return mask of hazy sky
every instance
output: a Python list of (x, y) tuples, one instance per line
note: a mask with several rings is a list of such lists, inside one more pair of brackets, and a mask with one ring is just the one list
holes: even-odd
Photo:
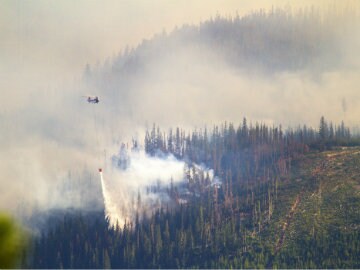
[(127, 45), (136, 46), (142, 39), (151, 37), (162, 30), (171, 31), (176, 25), (180, 26), (185, 23), (196, 24), (218, 13), (222, 15), (242, 15), (261, 8), (268, 10), (273, 6), (282, 8), (290, 5), (294, 9), (301, 7), (353, 6), (358, 0), (341, 1), (327, 0), (303, 0), (299, 1), (279, 0), (200, 0), (186, 1), (164, 0), (111, 0), (103, 1), (83, 0), (71, 1), (67, 0), (21, 1), (8, 1), (0, 0), (0, 73), (3, 80), (10, 81), (18, 86), (23, 91), (27, 91), (20, 79), (36, 81), (45, 74), (55, 80), (69, 75), (74, 77), (78, 75), (86, 63), (93, 64), (117, 53)]
[(36, 1), (0, 0), (0, 88), (2, 94), (6, 94), (8, 102), (3, 105), (3, 109), (16, 109), (26, 102), (26, 97), (44, 87), (49, 87), (49, 83), (72, 79), (79, 77), (86, 63), (94, 64), (116, 54), (127, 46), (135, 46), (145, 38), (149, 38), (163, 30), (170, 31), (176, 26), (180, 26), (185, 23), (196, 24), (218, 13), (222, 15), (242, 15), (261, 8), (268, 10), (273, 6), (283, 8), (290, 5), (293, 10), (302, 7), (321, 7), (340, 6), (344, 7), (358, 5), (360, 1), (354, 0), (337, 1), (331, 0), (303, 0), (299, 1), (279, 0), (200, 0), (186, 1), (164, 0), (109, 0), (105, 1), (83, 0), (72, 1), (68, 0), (42, 0)]

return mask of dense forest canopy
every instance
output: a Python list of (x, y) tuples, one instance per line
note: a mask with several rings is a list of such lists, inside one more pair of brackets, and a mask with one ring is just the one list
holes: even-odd
[[(319, 158), (319, 150), (328, 153), (340, 146), (344, 148), (348, 161), (359, 162), (358, 148), (343, 147), (360, 145), (359, 138), (352, 136), (343, 123), (336, 126), (321, 117), (318, 130), (304, 127), (284, 132), (281, 127), (270, 127), (263, 124), (249, 124), (246, 119), (237, 127), (230, 123), (225, 123), (210, 130), (195, 131), (187, 135), (179, 128), (166, 134), (155, 126), (145, 134), (145, 149), (148, 154), (171, 153), (179, 159), (187, 160), (188, 164), (204, 163), (212, 167), (221, 180), (213, 186), (205, 173), (188, 173), (186, 184), (188, 191), (186, 195), (182, 194), (177, 186), (169, 185), (166, 190), (177, 206), (172, 208), (169, 204), (153, 210), (151, 217), (139, 211), (134, 220), (129, 220), (123, 225), (111, 226), (101, 212), (91, 213), (72, 212), (50, 219), (49, 229), (35, 240), (31, 257), (24, 261), (24, 267), (43, 268), (158, 268), (189, 268), (193, 267), (208, 268), (224, 267), (245, 268), (261, 267), (302, 268), (359, 268), (359, 217), (356, 213), (360, 198), (349, 182), (337, 191), (327, 192), (327, 188), (334, 187), (340, 179), (336, 178), (327, 181), (323, 179), (324, 168), (332, 169), (331, 159)], [(347, 218), (335, 214), (339, 206), (331, 207), (331, 198), (337, 198), (348, 207)], [(307, 207), (316, 192), (322, 192), (323, 199)], [(337, 169), (346, 171), (354, 165), (343, 165)], [(308, 213), (303, 218), (299, 216), (304, 206)], [(343, 153), (336, 150), (334, 155), (342, 157)], [(141, 198), (138, 194), (137, 202), (141, 204)], [(354, 170), (356, 181), (359, 172)], [(294, 230), (295, 225), (295, 235), (289, 231)]]

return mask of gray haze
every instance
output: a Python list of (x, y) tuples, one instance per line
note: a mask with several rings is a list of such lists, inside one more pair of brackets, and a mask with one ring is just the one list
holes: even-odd
[[(0, 65), (2, 104), (0, 111), (0, 191), (0, 209), (14, 211), (19, 204), (46, 209), (54, 207), (74, 207), (89, 208), (101, 204), (97, 168), (105, 166), (110, 156), (117, 152), (121, 142), (136, 137), (142, 142), (144, 130), (154, 122), (165, 128), (179, 126), (187, 128), (209, 126), (225, 121), (240, 122), (245, 115), (249, 120), (292, 126), (306, 124), (317, 127), (321, 115), (336, 122), (343, 120), (351, 126), (359, 126), (360, 106), (360, 61), (358, 51), (360, 44), (358, 1), (347, 1), (333, 9), (326, 9), (336, 4), (332, 1), (308, 2), (303, 5), (321, 3), (320, 17), (327, 17), (319, 28), (304, 24), (295, 31), (277, 18), (265, 33), (270, 33), (276, 45), (273, 49), (259, 31), (249, 31), (243, 36), (245, 46), (240, 50), (233, 38), (240, 33), (216, 20), (216, 13), (236, 18), (236, 9), (240, 17), (260, 8), (271, 9), (270, 1), (262, 1), (256, 5), (249, 1), (234, 1), (196, 2), (193, 8), (170, 1), (156, 1), (157, 12), (152, 13), (147, 1), (121, 1), (109, 2), (103, 6), (104, 15), (96, 12), (103, 4), (94, 1), (86, 8), (87, 2), (23, 1), (2, 1), (0, 5), (0, 52), (1, 60)], [(212, 17), (215, 22), (203, 36), (197, 34), (206, 20)], [(87, 104), (82, 95), (100, 95), (100, 104)], [(273, 1), (274, 5), (286, 5), (285, 1)], [(292, 6), (294, 17), (299, 3)], [(86, 62), (90, 62), (90, 70), (85, 69)], [(180, 16), (179, 10), (188, 15)], [(182, 27), (186, 22), (192, 25)]]

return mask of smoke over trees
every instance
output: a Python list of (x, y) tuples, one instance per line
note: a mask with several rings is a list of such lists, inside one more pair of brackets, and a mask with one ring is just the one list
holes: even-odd
[[(129, 47), (108, 60), (85, 66), (82, 82), (54, 85), (54, 80), (44, 80), (45, 88), (34, 87), (29, 81), (23, 81), (29, 94), (17, 93), (16, 102), (9, 102), (10, 92), (5, 105), (14, 105), (1, 111), (1, 165), (2, 179), (18, 179), (12, 182), (0, 181), (0, 188), (8, 190), (0, 199), (1, 206), (8, 209), (17, 209), (18, 194), (22, 195), (22, 205), (36, 205), (40, 208), (65, 207), (72, 205), (81, 208), (100, 204), (96, 198), (92, 204), (83, 195), (69, 200), (77, 194), (85, 194), (82, 182), (86, 183), (92, 169), (98, 167), (106, 151), (108, 156), (118, 151), (119, 143), (141, 135), (149, 123), (156, 122), (166, 129), (177, 124), (187, 130), (226, 121), (237, 123), (245, 115), (255, 121), (291, 127), (304, 123), (312, 127), (318, 127), (318, 120), (322, 114), (339, 123), (343, 120), (352, 127), (358, 125), (359, 105), (358, 85), (359, 85), (357, 48), (360, 40), (357, 34), (358, 18), (350, 11), (323, 11), (309, 8), (301, 10), (279, 9), (255, 12), (246, 16), (228, 16), (216, 15), (195, 25), (182, 25), (167, 33), (163, 31), (133, 48)], [(180, 138), (184, 136), (181, 131), (173, 129), (173, 136), (158, 138), (157, 145), (168, 143), (175, 156), (183, 156)], [(99, 107), (85, 107), (81, 96), (88, 94), (100, 95)], [(63, 196), (61, 190), (68, 190), (68, 186), (79, 186), (76, 192), (68, 192)], [(329, 123), (329, 134), (336, 133), (336, 128)], [(91, 185), (96, 181), (93, 173)], [(96, 196), (97, 192), (92, 192), (89, 196)], [(11, 92), (12, 87), (3, 87)]]
[[(329, 157), (321, 151), (360, 144), (358, 138), (354, 138), (342, 120), (351, 126), (359, 125), (360, 105), (358, 88), (360, 84), (358, 48), (360, 44), (358, 15), (351, 11), (306, 9), (296, 10), (275, 8), (268, 11), (261, 10), (246, 16), (214, 16), (195, 25), (184, 24), (169, 32), (161, 32), (133, 47), (128, 47), (106, 61), (86, 65), (80, 82), (53, 86), (16, 97), (20, 104), (0, 112), (2, 175), (0, 190), (8, 190), (0, 199), (1, 206), (16, 207), (21, 196), (20, 216), (32, 215), (41, 218), (44, 210), (73, 208), (82, 209), (81, 213), (66, 211), (34, 243), (34, 260), (24, 264), (35, 268), (106, 267), (191, 267), (214, 268), (321, 267), (325, 268), (358, 267), (357, 239), (358, 217), (335, 220), (350, 230), (334, 230), (318, 224), (319, 216), (303, 230), (306, 237), (288, 249), (283, 248), (287, 231), (305, 195), (316, 213), (321, 213), (321, 204), (340, 198), (348, 210), (358, 207), (354, 189), (337, 183), (329, 189), (334, 192), (325, 200), (322, 180), (319, 175), (335, 158), (330, 156), (326, 163), (317, 159), (318, 155)], [(116, 154), (112, 160), (118, 168), (109, 166), (109, 157), (118, 152), (122, 141), (130, 141), (131, 136), (135, 145), (144, 143), (145, 152), (134, 156), (133, 162)], [(100, 185), (97, 174), (98, 167), (104, 168), (103, 185), (111, 191), (115, 219), (103, 217)], [(89, 108), (81, 95), (98, 95), (101, 102)], [(113, 169), (121, 169), (120, 177), (108, 172)], [(338, 212), (327, 209), (335, 219)], [(171, 161), (163, 158), (167, 155), (172, 155)], [(345, 150), (353, 156), (357, 151)], [(348, 171), (347, 163), (339, 160)], [(100, 209), (94, 216), (91, 211)], [(334, 121), (330, 123), (323, 115)], [(334, 252), (328, 249), (337, 246)]]
[[(242, 125), (236, 126), (231, 123), (225, 123), (220, 126), (214, 126), (212, 130), (194, 131), (188, 134), (178, 128), (175, 135), (170, 131), (165, 135), (154, 125), (145, 138), (148, 155), (156, 155), (158, 150), (172, 153), (188, 163), (197, 162), (210, 165), (214, 168), (214, 173), (222, 178), (221, 182), (210, 185), (206, 175), (188, 173), (186, 180), (186, 186), (190, 193), (185, 204), (181, 200), (181, 193), (170, 183), (168, 189), (169, 196), (177, 202), (177, 208), (170, 207), (171, 201), (167, 201), (164, 206), (154, 209), (152, 216), (139, 212), (133, 220), (127, 220), (123, 225), (119, 223), (109, 229), (109, 220), (99, 219), (97, 214), (90, 223), (83, 216), (68, 214), (64, 220), (54, 225), (46, 235), (36, 241), (32, 268), (99, 268), (103, 267), (124, 268), (188, 268), (192, 267), (211, 268), (290, 267), (330, 267), (357, 266), (359, 261), (356, 245), (359, 234), (355, 227), (358, 218), (352, 215), (342, 221), (351, 229), (345, 230), (330, 223), (322, 228), (312, 220), (316, 236), (309, 239), (311, 230), (306, 230), (297, 243), (290, 248), (283, 246), (283, 232), (287, 225), (274, 226), (285, 209), (294, 209), (303, 197), (311, 198), (318, 187), (320, 181), (314, 176), (298, 175), (299, 164), (310, 161), (306, 159), (310, 152), (318, 149), (326, 142), (327, 149), (340, 145), (360, 145), (359, 138), (349, 137), (345, 134), (336, 133), (330, 143), (329, 138), (321, 134), (328, 132), (326, 121), (322, 116), (319, 129), (305, 128), (283, 131), (281, 127), (271, 127), (260, 123), (251, 124), (244, 119)], [(306, 168), (313, 172), (325, 166), (323, 160), (318, 164), (305, 164)], [(293, 218), (293, 210), (289, 210), (290, 214), (286, 216), (288, 224)], [(62, 228), (67, 228), (66, 234), (70, 236), (64, 240)], [(294, 180), (294, 173), (303, 179)], [(351, 208), (359, 204), (358, 199)], [(294, 206), (289, 206), (294, 198)], [(346, 256), (341, 255), (345, 248)], [(164, 136), (170, 144), (165, 143)]]
[[(118, 116), (142, 125), (146, 122), (156, 122), (170, 127), (173, 121), (186, 126), (201, 125), (227, 120), (235, 121), (245, 114), (255, 120), (294, 125), (306, 122), (314, 126), (321, 115), (325, 114), (337, 121), (345, 120), (352, 125), (359, 125), (353, 115), (357, 113), (357, 99), (354, 90), (357, 84), (358, 59), (354, 55), (359, 38), (354, 32), (359, 24), (359, 17), (350, 11), (320, 10), (313, 8), (297, 10), (274, 8), (268, 11), (261, 10), (246, 16), (230, 16), (226, 17), (219, 15), (195, 25), (183, 25), (168, 33), (164, 32), (157, 34), (133, 48), (127, 48), (114, 57), (92, 67), (83, 74), (87, 86), (106, 97), (111, 97), (108, 104)], [(344, 95), (347, 100), (353, 95), (352, 104), (346, 104), (348, 119), (344, 119)], [(345, 94), (339, 95), (339, 84)]]

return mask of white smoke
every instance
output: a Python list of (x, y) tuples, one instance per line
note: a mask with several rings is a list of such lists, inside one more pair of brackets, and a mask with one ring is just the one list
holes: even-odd
[(136, 214), (149, 213), (155, 209), (170, 202), (168, 195), (160, 189), (168, 187), (172, 180), (175, 185), (185, 181), (185, 173), (184, 175), (185, 163), (176, 159), (172, 156), (168, 156), (164, 159), (157, 157), (152, 157), (148, 156), (142, 151), (134, 151), (130, 153), (127, 167), (117, 168), (113, 166), (104, 172), (105, 180), (101, 172), (101, 177), (105, 206), (105, 211), (111, 226), (116, 226), (117, 222), (121, 226), (126, 222), (134, 221)]
[(144, 214), (148, 216), (152, 214), (156, 209), (170, 207), (174, 205), (175, 201), (170, 198), (169, 193), (171, 186), (176, 187), (181, 191), (178, 203), (187, 201), (180, 197), (185, 194), (190, 194), (186, 187), (189, 177), (194, 177), (193, 172), (207, 174), (209, 175), (211, 181), (216, 178), (212, 170), (208, 170), (199, 165), (193, 164), (194, 170), (190, 170), (188, 165), (183, 161), (178, 160), (172, 155), (157, 156), (153, 157), (148, 155), (142, 150), (137, 150), (133, 151), (129, 154), (122, 148), (118, 156), (113, 157), (113, 163), (104, 172), (100, 172), (105, 206), (105, 215), (109, 220), (110, 226), (114, 227), (118, 224), (121, 228), (125, 223), (134, 222), (137, 214), (140, 219)]
[[(359, 125), (360, 99), (358, 88), (360, 61), (358, 50), (360, 39), (358, 24), (351, 24), (334, 46), (344, 53), (341, 60), (337, 57), (336, 50), (325, 64), (326, 72), (317, 71), (312, 67), (269, 74), (245, 69), (236, 69), (211, 49), (183, 46), (183, 40), (174, 40), (177, 49), (165, 55), (163, 48), (169, 45), (166, 39), (161, 43), (162, 34), (158, 38), (159, 46), (155, 48), (152, 62), (141, 56), (138, 60), (145, 63), (142, 69), (128, 70), (123, 77), (92, 65), (94, 78), (98, 76), (97, 69), (104, 73), (104, 84), (79, 84), (80, 70), (76, 67), (83, 66), (87, 60), (94, 64), (101, 46), (119, 41), (104, 23), (109, 16), (95, 20), (100, 34), (87, 25), (88, 21), (74, 12), (73, 21), (63, 14), (64, 9), (40, 4), (49, 22), (44, 24), (42, 20), (33, 20), (39, 5), (16, 3), (6, 5), (0, 12), (5, 11), (2, 36), (5, 42), (0, 42), (0, 70), (3, 75), (0, 84), (4, 100), (0, 112), (0, 191), (0, 211), (16, 212), (20, 203), (21, 208), (37, 208), (44, 210), (69, 207), (94, 210), (94, 205), (102, 208), (102, 202), (98, 203), (101, 191), (96, 169), (109, 157), (105, 156), (119, 146), (119, 141), (128, 141), (136, 132), (141, 139), (147, 123), (155, 122), (164, 128), (179, 126), (188, 129), (200, 126), (218, 124), (225, 120), (239, 123), (244, 116), (255, 121), (287, 125), (307, 124), (316, 127), (322, 114), (335, 122), (343, 121), (354, 126)], [(139, 192), (142, 203), (158, 204), (160, 195), (146, 192), (146, 186), (159, 182), (168, 184), (172, 181), (186, 182), (183, 173), (175, 174), (168, 162), (162, 163), (139, 153), (139, 157), (134, 156), (128, 170), (105, 169), (103, 179), (107, 210), (120, 216), (107, 214), (122, 222), (133, 219)], [(82, 96), (88, 94), (99, 95), (100, 104), (88, 104)], [(108, 43), (100, 38), (106, 28), (110, 31)], [(160, 205), (167, 203), (166, 193), (161, 193)], [(332, 66), (332, 61), (343, 62), (343, 66)], [(108, 49), (102, 48), (103, 55), (112, 55)], [(157, 169), (164, 172), (164, 177), (156, 176)], [(341, 26), (343, 22), (333, 19), (333, 24)], [(117, 57), (110, 57), (108, 63), (112, 71), (111, 62)], [(135, 33), (133, 28), (126, 27), (131, 35)], [(90, 30), (93, 39), (83, 33)], [(145, 47), (152, 43), (143, 42), (146, 50), (153, 50)], [(294, 49), (301, 52), (300, 48), (296, 42)], [(177, 160), (175, 164), (183, 166), (183, 162)], [(65, 24), (59, 23), (59, 15)], [(40, 36), (48, 42), (41, 42)], [(68, 36), (69, 28), (73, 34)]]

